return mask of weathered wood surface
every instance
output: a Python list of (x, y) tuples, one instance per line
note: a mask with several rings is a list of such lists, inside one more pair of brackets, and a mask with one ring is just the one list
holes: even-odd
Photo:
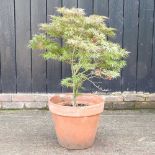
[[(61, 87), (60, 83), (61, 79), (70, 75), (71, 73), (69, 65), (53, 60), (44, 61), (40, 56), (40, 51), (33, 51), (27, 48), (28, 42), (32, 35), (39, 32), (37, 24), (44, 22), (49, 22), (49, 15), (56, 14), (56, 7), (64, 6), (69, 8), (74, 7), (84, 8), (88, 16), (93, 13), (108, 16), (110, 20), (106, 21), (108, 25), (117, 28), (117, 34), (113, 41), (118, 43), (129, 51), (130, 55), (127, 61), (127, 67), (122, 70), (121, 77), (118, 79), (110, 81), (106, 80), (96, 80), (96, 82), (102, 82), (101, 87), (110, 91), (144, 91), (155, 92), (155, 46), (154, 31), (155, 27), (154, 4), (154, 0), (81, 0), (2, 0), (0, 6), (0, 81), (0, 92), (67, 92), (71, 90)], [(86, 87), (84, 92), (97, 91), (89, 82), (85, 82), (84, 86)]]
[(30, 19), (30, 1), (26, 0), (15, 0), (15, 4), (16, 26), (16, 58), (17, 82), (17, 91), (20, 92), (29, 92), (32, 90), (31, 85), (31, 63), (32, 65), (31, 58), (31, 51), (27, 46), (28, 42), (30, 39), (31, 34)]
[(14, 5), (14, 1), (12, 0), (2, 0), (0, 4), (0, 53), (1, 61), (0, 68), (1, 74), (0, 79), (1, 77), (0, 90), (2, 92), (16, 92), (16, 56), (15, 52), (16, 48), (15, 41), (15, 23), (14, 12), (15, 14)]
[(141, 0), (140, 2), (139, 19), (139, 29), (138, 48), (138, 57), (137, 64), (138, 62), (137, 69), (137, 90), (140, 91), (150, 91), (150, 87), (151, 88), (153, 83), (151, 81), (151, 64), (152, 58), (153, 36), (154, 28), (153, 30), (154, 14), (154, 0), (150, 0), (146, 1), (145, 0)]
[[(32, 53), (32, 92), (46, 92), (46, 61), (39, 55), (42, 53), (41, 51), (33, 50)], [(39, 33), (38, 26), (38, 24), (47, 22), (46, 21), (46, 16), (47, 18), (46, 11), (46, 1), (40, 0), (31, 0), (31, 30), (32, 36), (37, 33)]]
[[(123, 33), (123, 6), (124, 8), (123, 3), (124, 5), (123, 0), (109, 0), (109, 26), (112, 27), (113, 27), (117, 29), (117, 32), (115, 38), (111, 39), (110, 37), (110, 41), (111, 40), (114, 42), (119, 43), (122, 47)], [(107, 86), (108, 84), (107, 89), (110, 91), (121, 91), (121, 76), (120, 78), (109, 81), (107, 81)]]
[(122, 74), (122, 91), (124, 90), (131, 91), (136, 90), (136, 76), (137, 54), (137, 49), (138, 31), (138, 17), (139, 1), (137, 0), (126, 0), (128, 1), (124, 1), (124, 30), (123, 43), (123, 47), (127, 49), (130, 53), (130, 55), (128, 59), (127, 60), (127, 66), (123, 69)]

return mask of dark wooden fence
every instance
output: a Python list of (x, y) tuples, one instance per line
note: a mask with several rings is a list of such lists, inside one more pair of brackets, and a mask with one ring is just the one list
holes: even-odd
[[(38, 33), (38, 29), (37, 25), (42, 22), (48, 22), (49, 18), (48, 15), (55, 14), (55, 7), (65, 6), (68, 7), (77, 7), (84, 8), (89, 16), (94, 13), (107, 16), (109, 17), (108, 25), (117, 28), (118, 32), (116, 37), (112, 40), (118, 43), (131, 52), (128, 61), (128, 66), (123, 70), (119, 79), (110, 81), (104, 80), (102, 81), (102, 87), (111, 91), (144, 91), (155, 92), (155, 47), (154, 30), (155, 26), (154, 5), (155, 7), (154, 0), (0, 0), (0, 54), (1, 59), (0, 72), (1, 70), (0, 79), (1, 80), (0, 87), (0, 92), (10, 92), (14, 93), (19, 92), (54, 92), (69, 91), (66, 89), (61, 87), (59, 83), (61, 79), (70, 74), (70, 69), (68, 65), (52, 60), (45, 62), (39, 55), (39, 51), (32, 51), (27, 48), (27, 43), (34, 33)], [(90, 83), (86, 83), (86, 91), (97, 91)]]

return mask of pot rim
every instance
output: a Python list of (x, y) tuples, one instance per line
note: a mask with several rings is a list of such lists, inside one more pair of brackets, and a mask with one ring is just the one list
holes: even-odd
[[(104, 98), (98, 95), (90, 94), (80, 94), (82, 95), (78, 96), (79, 100), (82, 99), (79, 97), (82, 97), (84, 99), (88, 97), (93, 99), (94, 97), (98, 99), (98, 103), (96, 103), (96, 100), (88, 101), (87, 100), (81, 101), (83, 100), (79, 101), (83, 103), (83, 104), (87, 104), (88, 106), (77, 107), (69, 106), (60, 105), (66, 103), (64, 102), (54, 103), (50, 100), (54, 97), (71, 97), (72, 95), (71, 93), (67, 93), (65, 94), (55, 95), (51, 97), (49, 97), (48, 103), (49, 109), (52, 113), (63, 116), (74, 117), (80, 117), (96, 115), (102, 113), (104, 109)], [(77, 102), (79, 102), (78, 99)], [(62, 104), (59, 104), (60, 103)]]

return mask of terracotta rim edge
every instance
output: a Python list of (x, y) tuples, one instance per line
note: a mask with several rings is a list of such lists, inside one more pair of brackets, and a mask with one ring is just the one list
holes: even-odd
[[(94, 98), (100, 99), (100, 103), (93, 103), (93, 101), (84, 101), (84, 104), (88, 104), (88, 106), (80, 107), (75, 107), (65, 106), (58, 104), (52, 102), (51, 99), (52, 98), (56, 96), (49, 97), (48, 103), (49, 109), (52, 113), (63, 116), (73, 117), (77, 117), (90, 116), (99, 114), (103, 112), (104, 108), (104, 98), (100, 96), (92, 94), (85, 94), (81, 96), (83, 97), (87, 97), (91, 95), (91, 97), (96, 97)], [(61, 96), (65, 96), (65, 95), (64, 93), (63, 95), (59, 95)], [(66, 94), (67, 97), (69, 95), (67, 94)]]

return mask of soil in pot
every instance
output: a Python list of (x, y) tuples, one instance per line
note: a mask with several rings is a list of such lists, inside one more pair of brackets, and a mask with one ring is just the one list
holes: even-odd
[[(81, 107), (88, 106), (88, 105), (80, 103), (75, 106), (77, 107)], [(71, 104), (66, 104), (63, 106), (69, 106), (73, 107), (73, 105)]]

